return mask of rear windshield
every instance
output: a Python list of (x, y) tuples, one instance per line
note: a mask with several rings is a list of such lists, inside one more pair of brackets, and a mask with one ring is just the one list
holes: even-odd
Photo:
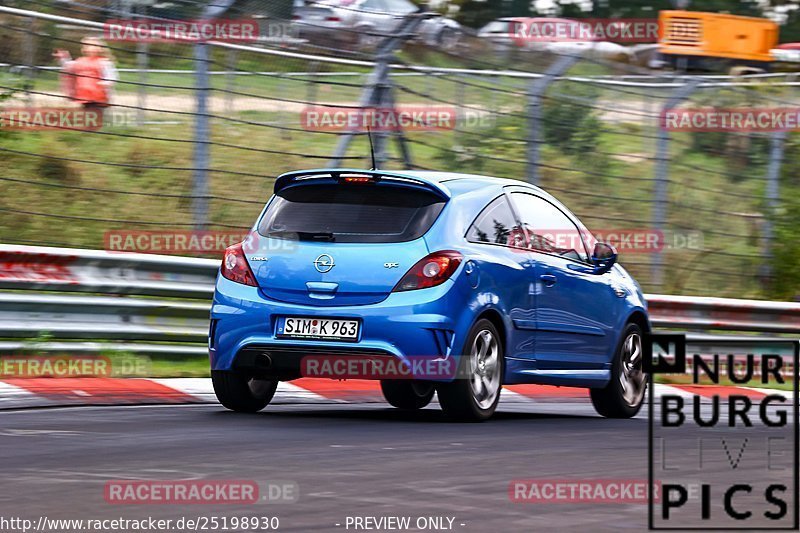
[(362, 184), (340, 185), (327, 184), (293, 187), (279, 193), (270, 205), (259, 225), (259, 234), (269, 237), (296, 240), (332, 242), (388, 243), (409, 241), (420, 237), (431, 227), (444, 206), (444, 201), (431, 193), (410, 188), (367, 185)]

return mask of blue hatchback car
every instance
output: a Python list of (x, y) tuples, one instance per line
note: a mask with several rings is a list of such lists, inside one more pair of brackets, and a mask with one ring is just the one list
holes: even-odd
[(535, 383), (590, 388), (592, 402), (601, 416), (625, 418), (635, 416), (642, 404), (647, 383), (642, 370), (642, 334), (650, 329), (645, 300), (636, 281), (616, 262), (617, 252), (610, 245), (596, 242), (580, 221), (556, 199), (539, 188), (514, 180), (441, 172), (318, 169), (287, 173), (276, 179), (273, 195), (244, 243), (226, 249), (213, 300), (209, 344), (213, 384), (218, 399), (228, 409), (255, 413), (269, 404), (279, 382), (304, 376), (303, 361), (312, 358), (384, 359), (409, 364), (423, 360), (451, 364), (453, 374), (413, 374), (409, 380), (382, 374), (381, 387), (387, 401), (398, 408), (417, 409), (427, 405), (436, 393), (444, 413), (461, 420), (485, 420), (495, 412), (503, 384)]

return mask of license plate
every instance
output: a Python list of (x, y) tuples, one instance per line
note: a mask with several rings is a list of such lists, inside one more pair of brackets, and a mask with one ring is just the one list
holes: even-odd
[(276, 336), (280, 338), (299, 338), (356, 341), (359, 334), (360, 324), (359, 320), (295, 317), (285, 317), (278, 321)]

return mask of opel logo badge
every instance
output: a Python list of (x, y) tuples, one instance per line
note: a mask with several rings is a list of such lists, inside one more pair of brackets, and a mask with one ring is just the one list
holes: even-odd
[(330, 271), (335, 265), (334, 259), (330, 255), (326, 254), (322, 254), (316, 258), (313, 263), (317, 271), (321, 273), (326, 273)]

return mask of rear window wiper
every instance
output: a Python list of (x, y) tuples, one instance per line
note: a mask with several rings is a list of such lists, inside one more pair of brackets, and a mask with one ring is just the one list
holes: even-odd
[(329, 232), (297, 232), (298, 240), (305, 241), (312, 241), (333, 242), (335, 241), (335, 237), (333, 233)]
[(292, 240), (305, 241), (335, 242), (335, 237), (333, 233), (329, 232), (305, 232), (280, 230), (278, 231), (270, 231), (265, 236)]

